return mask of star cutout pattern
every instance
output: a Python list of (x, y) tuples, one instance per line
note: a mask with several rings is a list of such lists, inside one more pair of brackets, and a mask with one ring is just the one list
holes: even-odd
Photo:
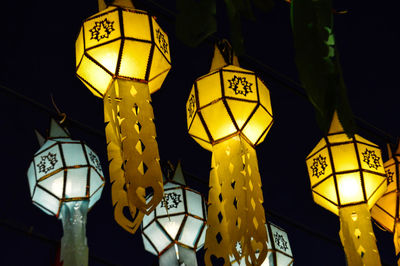
[(102, 40), (103, 39), (109, 38), (110, 34), (115, 30), (113, 26), (114, 25), (114, 21), (109, 21), (106, 17), (104, 20), (96, 22), (92, 29), (88, 30), (91, 32), (91, 38), (89, 39), (94, 39), (98, 41)]
[(195, 98), (193, 94), (192, 93), (189, 99), (189, 107), (188, 105), (189, 118), (192, 118), (194, 113), (195, 105)]
[(288, 244), (288, 243), (283, 236), (279, 232), (275, 232), (273, 236), (274, 237), (274, 241), (276, 245), (279, 249), (284, 250), (285, 252), (289, 249)]
[(166, 40), (164, 35), (159, 28), (156, 31), (156, 37), (158, 40), (161, 50), (166, 54), (168, 54), (168, 44)]
[(316, 176), (318, 178), (323, 175), (325, 174), (325, 169), (327, 168), (326, 157), (324, 157), (320, 154), (318, 157), (313, 159), (313, 163), (310, 168), (311, 168), (312, 172), (312, 176)]
[(55, 165), (58, 161), (57, 159), (57, 155), (54, 153), (49, 152), (47, 155), (41, 156), (41, 160), (39, 164), (37, 164), (38, 170), (39, 168), (39, 173), (43, 173), (46, 174), (50, 171), (54, 169)]
[(161, 208), (166, 207), (167, 209), (178, 208), (179, 204), (182, 202), (181, 195), (174, 192), (170, 192), (172, 193), (165, 193), (162, 201), (161, 202)]
[(246, 77), (237, 77), (235, 74), (234, 77), (232, 79), (228, 80), (230, 84), (229, 87), (231, 89), (235, 92), (235, 95), (242, 94), (240, 95), (246, 96), (250, 93), (253, 93), (251, 87), (253, 84), (248, 82), (246, 79)]
[(91, 151), (89, 153), (89, 159), (93, 164), (97, 170), (102, 171), (101, 165), (99, 160), (97, 156)]
[(388, 169), (387, 171), (386, 169), (387, 181), (387, 185), (388, 185), (394, 181), (393, 179), (394, 173), (395, 172), (390, 171), (390, 169)]
[(380, 162), (380, 157), (377, 156), (373, 150), (369, 150), (366, 148), (364, 152), (362, 152), (363, 157), (363, 162), (365, 162), (368, 166), (370, 168), (379, 169), (377, 168), (381, 166), (379, 160)]

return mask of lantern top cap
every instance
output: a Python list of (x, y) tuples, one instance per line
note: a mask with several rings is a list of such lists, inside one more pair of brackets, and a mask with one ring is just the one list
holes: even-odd
[(232, 47), (229, 42), (225, 39), (224, 39), (217, 42), (216, 43), (214, 47), (214, 53), (211, 65), (210, 72), (217, 69), (221, 68), (227, 65), (234, 65), (240, 67), (239, 64), (237, 56), (236, 56)]
[(344, 132), (343, 126), (342, 125), (338, 117), (337, 111), (335, 110), (333, 114), (333, 116), (329, 131), (328, 134), (340, 133)]
[(173, 176), (171, 180), (171, 181), (184, 185), (186, 185), (186, 182), (183, 173), (180, 161), (179, 161), (175, 169), (174, 175)]
[(44, 137), (36, 130), (34, 130), (35, 133), (40, 147), (43, 146), (43, 145), (45, 142), (46, 141)]
[(63, 128), (57, 121), (52, 118), (50, 123), (50, 127), (49, 134), (48, 138), (70, 138), (70, 135), (67, 129)]
[(134, 9), (134, 6), (131, 0), (119, 0), (107, 1), (111, 3), (107, 3), (106, 4), (106, 0), (98, 0), (98, 5), (99, 11), (101, 11), (105, 9), (110, 5), (115, 5), (117, 6), (130, 8)]

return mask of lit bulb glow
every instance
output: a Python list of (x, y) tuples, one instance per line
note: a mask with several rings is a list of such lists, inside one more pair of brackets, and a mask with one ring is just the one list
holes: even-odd
[(352, 203), (359, 202), (363, 201), (363, 192), (362, 190), (360, 174), (358, 173), (348, 173), (350, 174), (345, 174), (337, 175), (337, 178), (339, 194), (340, 200), (342, 204)]

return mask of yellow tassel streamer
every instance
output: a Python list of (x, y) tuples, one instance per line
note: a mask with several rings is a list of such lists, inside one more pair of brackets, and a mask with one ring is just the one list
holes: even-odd
[(371, 222), (371, 216), (367, 204), (362, 204), (358, 205), (348, 206), (339, 209), (339, 212), (341, 228), (339, 233), (344, 250), (346, 255), (348, 266), (372, 265), (375, 266), (381, 265), (379, 253), (376, 245), (376, 241)]
[[(142, 221), (143, 215), (151, 212), (162, 198), (163, 194), (162, 176), (156, 139), (153, 110), (150, 101), (150, 94), (147, 84), (126, 80), (116, 79), (111, 86), (104, 98), (104, 107), (106, 127), (106, 132), (108, 156), (110, 163), (110, 175), (112, 186), (112, 199), (115, 210), (115, 218), (120, 225), (129, 232), (134, 233), (137, 229)], [(154, 194), (152, 200), (146, 203), (145, 194), (146, 188), (150, 188)], [(129, 207), (133, 220), (126, 217), (123, 213), (123, 207)]]
[(214, 255), (218, 258), (223, 258), (227, 265), (229, 261), (229, 255), (234, 256), (237, 261), (244, 257), (247, 265), (261, 265), (265, 258), (267, 253), (267, 234), (265, 226), (265, 213), (262, 205), (263, 201), (263, 196), (261, 188), (261, 180), (258, 168), (257, 159), (255, 149), (239, 136), (236, 136), (217, 144), (213, 145), (212, 166), (212, 170), (210, 174), (210, 183), (208, 217), (208, 227), (205, 246), (206, 250), (206, 265), (211, 265), (211, 256)]

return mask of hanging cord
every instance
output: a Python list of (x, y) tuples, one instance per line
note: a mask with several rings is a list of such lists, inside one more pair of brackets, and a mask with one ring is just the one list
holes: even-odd
[[(49, 116), (53, 117), (57, 117), (60, 115), (59, 114), (55, 112), (50, 108), (14, 90), (10, 88), (3, 85), (0, 85), (0, 87), (5, 93), (13, 96), (18, 99), (27, 103), (41, 111), (42, 111), (48, 114)], [(83, 130), (97, 137), (104, 138), (105, 136), (103, 132), (96, 129), (90, 127), (78, 121), (71, 118), (66, 117), (65, 120), (70, 125)]]
[(66, 113), (60, 111), (60, 110), (56, 104), (52, 93), (50, 95), (52, 103), (58, 114), (58, 117), (62, 118), (58, 121), (61, 126), (65, 121), (67, 117)]

